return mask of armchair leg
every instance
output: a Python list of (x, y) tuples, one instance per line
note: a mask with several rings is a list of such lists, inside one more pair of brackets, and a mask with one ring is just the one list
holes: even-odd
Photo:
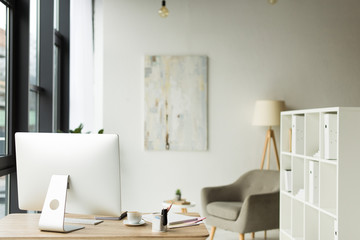
[(267, 239), (267, 231), (265, 229), (264, 234), (264, 239)]
[(255, 232), (252, 232), (252, 236), (251, 234), (252, 238), (255, 238)]
[(216, 229), (217, 228), (213, 226), (211, 227), (211, 231), (210, 235), (209, 240), (213, 240)]
[(240, 233), (239, 236), (239, 240), (244, 240), (245, 238), (243, 233)]

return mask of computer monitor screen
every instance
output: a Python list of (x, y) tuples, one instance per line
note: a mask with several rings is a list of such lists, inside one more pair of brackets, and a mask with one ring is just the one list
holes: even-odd
[(119, 140), (117, 134), (77, 134), (55, 133), (15, 133), (18, 188), (19, 208), (25, 210), (30, 210), (41, 211), (43, 207), (44, 202), (48, 189), (50, 180), (53, 175), (69, 175), (69, 186), (67, 191), (66, 210), (67, 213), (108, 216), (121, 216)]

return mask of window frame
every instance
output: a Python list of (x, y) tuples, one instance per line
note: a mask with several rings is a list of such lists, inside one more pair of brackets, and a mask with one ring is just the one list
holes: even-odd
[[(59, 6), (59, 29), (55, 34), (54, 27), (54, 1), (39, 1), (40, 5), (40, 17), (39, 24), (40, 28), (39, 61), (39, 86), (30, 86), (29, 79), (29, 46), (30, 0), (0, 0), (3, 3), (9, 8), (8, 43), (8, 55), (9, 63), (8, 70), (7, 103), (8, 143), (6, 156), (0, 156), (0, 176), (10, 174), (10, 192), (8, 193), (9, 203), (9, 213), (23, 212), (18, 207), (17, 183), (16, 168), (15, 143), (14, 136), (16, 132), (27, 132), (29, 128), (29, 91), (37, 91), (39, 95), (39, 132), (52, 132), (53, 86), (52, 88), (53, 74), (53, 46), (61, 40), (61, 46), (59, 54), (61, 55), (60, 61), (59, 96), (57, 100), (59, 104), (58, 119), (58, 128), (62, 131), (67, 132), (69, 128), (69, 48), (70, 26), (70, 0), (62, 0)], [(51, 47), (50, 51), (46, 50)]]

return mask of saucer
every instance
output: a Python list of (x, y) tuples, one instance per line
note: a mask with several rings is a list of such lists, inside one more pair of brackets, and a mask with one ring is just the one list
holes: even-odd
[(138, 223), (133, 224), (135, 223), (131, 223), (127, 220), (125, 220), (123, 221), (124, 225), (129, 226), (140, 226), (145, 224), (146, 222), (143, 220), (142, 220)]

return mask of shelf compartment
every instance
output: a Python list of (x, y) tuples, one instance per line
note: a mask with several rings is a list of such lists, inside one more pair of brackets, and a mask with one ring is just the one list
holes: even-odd
[(292, 227), (291, 225), (292, 233), (292, 237), (294, 237), (296, 239), (301, 239), (303, 238), (304, 230), (304, 206), (303, 202), (293, 199), (292, 202)]
[(318, 240), (319, 234), (319, 211), (313, 208), (306, 205), (305, 206), (305, 227), (304, 231), (305, 237), (304, 239), (309, 240)]
[(336, 220), (336, 219), (327, 215), (323, 213), (320, 213), (320, 240), (324, 240), (335, 239), (334, 235), (335, 227), (334, 228)]
[(335, 215), (337, 214), (336, 208), (337, 204), (337, 166), (321, 162), (320, 163), (320, 176), (319, 180), (320, 180), (319, 186), (320, 192), (320, 208), (329, 213)]
[(311, 157), (320, 158), (320, 149), (319, 145), (320, 141), (320, 114), (318, 113), (309, 113), (305, 115), (305, 122), (306, 126), (305, 135), (305, 140), (306, 144), (305, 149), (305, 155)]
[(297, 198), (303, 200), (305, 199), (304, 186), (304, 160), (303, 158), (293, 157), (293, 163), (292, 161), (293, 166), (292, 170), (293, 178), (293, 182), (292, 180), (293, 186), (292, 191), (293, 189), (293, 195)]
[(280, 229), (281, 229), (286, 232), (291, 236), (291, 214), (288, 213), (291, 213), (291, 201), (292, 201), (291, 197), (281, 193), (280, 196), (280, 207), (281, 205), (280, 214)]
[(291, 153), (291, 136), (292, 120), (291, 115), (282, 115), (281, 118), (281, 152), (287, 152)]
[(292, 190), (292, 171), (291, 156), (282, 154), (281, 157), (281, 165), (280, 163), (281, 169), (281, 190), (288, 192), (291, 192)]

